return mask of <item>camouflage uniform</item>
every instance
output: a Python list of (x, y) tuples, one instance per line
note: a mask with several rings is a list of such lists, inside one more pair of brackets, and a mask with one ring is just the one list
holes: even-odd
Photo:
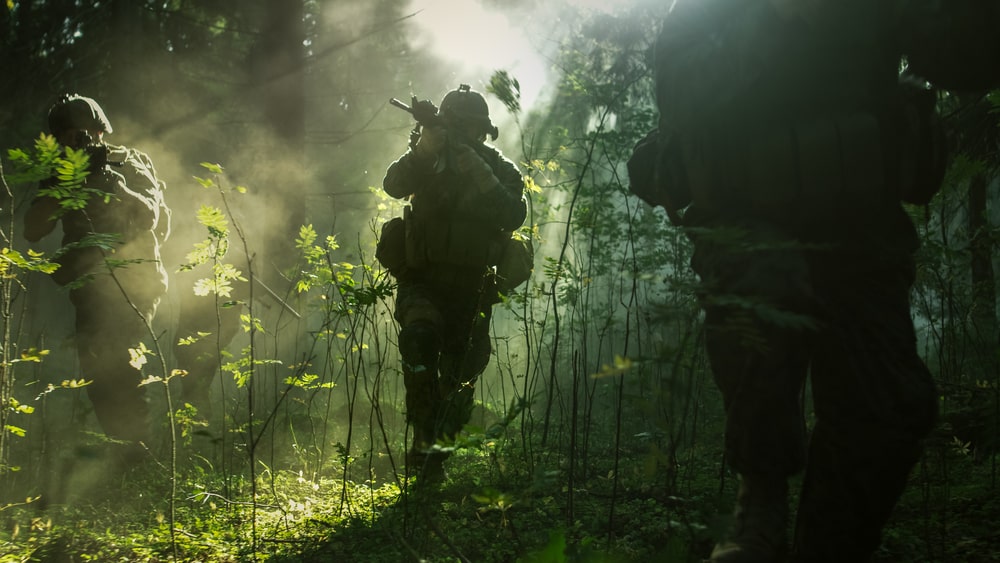
[[(909, 55), (909, 73), (947, 88), (984, 87), (994, 78), (956, 70), (953, 58), (969, 56), (979, 63), (1000, 59), (995, 30), (1000, 12), (997, 1), (789, 2), (758, 0), (679, 0), (667, 17), (657, 45), (657, 98), (660, 109), (660, 127), (638, 146), (630, 166), (634, 191), (651, 203), (667, 206), (672, 218), (687, 227), (696, 249), (691, 264), (701, 279), (708, 354), (726, 411), (726, 458), (743, 478), (731, 540), (716, 547), (712, 562), (782, 561), (786, 551), (787, 478), (807, 467), (792, 547), (792, 561), (864, 561), (878, 548), (881, 530), (899, 497), (936, 417), (936, 394), (930, 373), (918, 355), (909, 302), (918, 237), (900, 202), (926, 203), (940, 185), (945, 165), (940, 132), (933, 119), (934, 93), (897, 74), (901, 53)], [(806, 449), (803, 398), (807, 373), (811, 378), (816, 420)]]
[(492, 305), (498, 302), (497, 285), (487, 270), (496, 263), (502, 244), (526, 217), (522, 177), (514, 164), (491, 147), (472, 140), (476, 154), (487, 164), (493, 176), (480, 188), (467, 174), (459, 173), (450, 161), (453, 142), (438, 161), (423, 158), (412, 149), (388, 167), (382, 186), (389, 195), (411, 200), (405, 219), (406, 266), (392, 270), (398, 282), (395, 317), (400, 324), (399, 348), (403, 364), (407, 417), (413, 428), (414, 438), (411, 461), (422, 463), (429, 447), (442, 437), (453, 438), (472, 414), (474, 382), (487, 366), (491, 350), (489, 330)]
[[(167, 274), (160, 261), (159, 243), (169, 235), (169, 213), (163, 201), (164, 184), (158, 179), (150, 158), (142, 152), (121, 146), (103, 145), (107, 151), (107, 164), (92, 171), (86, 181), (86, 187), (111, 194), (109, 203), (93, 195), (83, 210), (65, 212), (61, 217), (64, 247), (79, 242), (90, 234), (116, 234), (120, 242), (113, 250), (103, 250), (95, 246), (84, 246), (70, 250), (59, 258), (60, 267), (52, 276), (59, 285), (70, 284), (69, 297), (75, 309), (76, 343), (82, 378), (93, 381), (86, 389), (101, 427), (111, 437), (133, 442), (148, 439), (148, 409), (140, 383), (141, 373), (130, 365), (128, 350), (146, 338), (148, 332), (145, 320), (151, 321), (157, 305), (167, 286)], [(59, 203), (46, 196), (35, 201), (25, 217), (25, 237), (34, 242), (51, 231), (56, 223), (52, 219)], [(109, 271), (106, 261), (121, 261), (122, 265)], [(104, 118), (104, 132), (111, 131)]]

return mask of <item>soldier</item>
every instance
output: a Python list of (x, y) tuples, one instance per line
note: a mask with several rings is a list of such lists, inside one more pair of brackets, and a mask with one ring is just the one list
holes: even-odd
[[(140, 385), (141, 373), (130, 364), (129, 348), (134, 348), (145, 336), (159, 300), (167, 286), (167, 276), (159, 257), (159, 243), (169, 235), (169, 213), (163, 201), (164, 184), (158, 179), (150, 158), (138, 150), (104, 143), (103, 136), (112, 133), (112, 126), (96, 100), (74, 94), (63, 96), (48, 112), (49, 131), (63, 147), (86, 150), (90, 157), (90, 170), (83, 187), (108, 194), (106, 199), (92, 194), (83, 210), (62, 209), (59, 200), (48, 195), (37, 198), (26, 213), (24, 235), (28, 241), (35, 242), (52, 232), (58, 222), (62, 222), (64, 254), (58, 259), (60, 267), (52, 276), (58, 284), (69, 287), (69, 297), (75, 309), (76, 344), (82, 378), (93, 381), (86, 388), (100, 426), (109, 437), (132, 443), (148, 440), (147, 405)], [(87, 241), (94, 234), (117, 239), (112, 249), (106, 249)]]
[[(481, 94), (464, 85), (446, 94), (435, 117), (437, 125), (426, 126), (409, 151), (389, 166), (382, 184), (389, 195), (409, 200), (402, 226), (395, 234), (386, 231), (380, 244), (380, 259), (398, 281), (395, 316), (401, 327), (398, 339), (405, 385), (407, 419), (413, 429), (413, 444), (407, 459), (429, 483), (443, 479), (443, 462), (447, 454), (432, 447), (440, 438), (452, 439), (470, 418), (475, 381), (487, 365), (491, 349), (489, 330), (492, 305), (499, 301), (497, 281), (492, 273), (513, 230), (522, 224), (526, 216), (522, 177), (515, 164), (485, 143), (487, 133), (495, 140), (498, 130), (491, 122), (487, 102)], [(387, 245), (401, 259), (398, 265), (385, 258)], [(431, 102), (417, 102), (432, 108)]]
[[(985, 89), (998, 83), (1000, 3), (993, 0), (901, 0), (878, 2), (863, 0), (676, 0), (665, 20), (655, 50), (659, 128), (638, 145), (629, 165), (632, 190), (651, 204), (665, 206), (672, 220), (687, 228), (696, 248), (691, 264), (700, 278), (708, 356), (726, 411), (725, 459), (741, 476), (733, 529), (711, 554), (713, 563), (798, 561), (865, 562), (878, 547), (882, 529), (903, 490), (937, 414), (934, 381), (918, 354), (909, 301), (918, 236), (900, 202), (927, 203), (942, 183), (946, 156), (934, 110), (936, 96), (924, 80), (946, 89)], [(806, 468), (791, 547), (788, 540), (788, 478)], [(815, 422), (807, 447), (802, 398), (807, 374), (811, 377)], [(906, 55), (909, 67), (899, 75), (901, 56)]]

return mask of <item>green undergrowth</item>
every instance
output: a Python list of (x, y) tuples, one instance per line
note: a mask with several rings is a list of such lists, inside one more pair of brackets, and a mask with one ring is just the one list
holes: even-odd
[(997, 470), (990, 460), (974, 463), (970, 456), (950, 454), (948, 463), (939, 458), (940, 452), (933, 450), (926, 456), (933, 463), (924, 462), (914, 470), (910, 483), (884, 531), (882, 546), (872, 560), (881, 563), (908, 561), (918, 562), (929, 561), (975, 563), (1000, 561), (1000, 532), (996, 526), (997, 516), (1000, 512), (1000, 497), (997, 493)]
[[(244, 475), (227, 475), (196, 460), (181, 465), (173, 535), (166, 516), (170, 486), (162, 467), (152, 463), (133, 468), (120, 477), (98, 479), (65, 504), (46, 503), (44, 496), (29, 503), (0, 507), (0, 563), (25, 562), (281, 562), (508, 562), (537, 563), (655, 561), (686, 563), (701, 561), (726, 525), (737, 481), (731, 473), (719, 474), (714, 451), (699, 452), (679, 467), (674, 486), (666, 485), (667, 473), (648, 462), (651, 452), (639, 449), (620, 460), (618, 480), (606, 469), (614, 460), (597, 454), (570, 479), (566, 457), (541, 452), (532, 463), (498, 449), (459, 449), (446, 463), (447, 476), (441, 485), (423, 484), (414, 478), (404, 487), (404, 475), (376, 475), (380, 480), (364, 482), (342, 478), (343, 468), (332, 467), (326, 477), (310, 478), (303, 472), (261, 470), (257, 475), (255, 504), (250, 479)], [(887, 527), (875, 562), (1000, 561), (1000, 538), (994, 525), (1000, 506), (991, 483), (992, 465), (958, 457), (949, 460), (947, 476), (931, 471), (943, 466), (933, 451), (917, 470)], [(364, 467), (350, 467), (353, 478), (366, 472)]]
[(71, 504), (47, 505), (41, 500), (1, 511), (0, 562), (169, 561), (177, 561), (234, 562), (362, 561), (366, 562), (437, 561), (529, 562), (697, 561), (695, 554), (710, 546), (705, 511), (714, 495), (666, 496), (657, 487), (623, 476), (616, 489), (607, 475), (579, 480), (571, 495), (558, 465), (528, 473), (525, 466), (499, 469), (495, 459), (476, 451), (458, 451), (447, 463), (448, 477), (439, 485), (420, 484), (415, 478), (401, 490), (402, 480), (363, 483), (329, 478), (310, 480), (291, 470), (258, 476), (256, 507), (251, 502), (249, 482), (243, 478), (223, 478), (191, 467), (180, 478), (173, 541), (165, 514), (169, 485), (153, 471), (134, 469), (121, 479), (104, 481)]

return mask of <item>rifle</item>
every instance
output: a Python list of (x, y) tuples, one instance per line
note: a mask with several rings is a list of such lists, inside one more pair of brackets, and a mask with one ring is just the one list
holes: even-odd
[(444, 126), (443, 120), (439, 114), (437, 106), (432, 102), (428, 100), (418, 100), (416, 96), (412, 96), (410, 106), (396, 98), (391, 98), (389, 102), (392, 105), (409, 113), (415, 119), (416, 123), (410, 134), (409, 147), (413, 150), (420, 138), (421, 132), (424, 127)]
[(447, 163), (451, 163), (454, 143), (468, 146), (490, 163), (492, 159), (488, 158), (489, 152), (484, 144), (454, 133), (449, 129), (447, 124), (440, 114), (437, 106), (429, 100), (418, 100), (417, 96), (412, 96), (410, 106), (396, 98), (390, 98), (389, 104), (403, 110), (412, 115), (416, 122), (410, 134), (409, 145), (411, 150), (415, 149), (416, 145), (420, 138), (422, 129), (428, 127), (442, 127), (448, 130), (447, 143), (445, 154), (446, 168)]

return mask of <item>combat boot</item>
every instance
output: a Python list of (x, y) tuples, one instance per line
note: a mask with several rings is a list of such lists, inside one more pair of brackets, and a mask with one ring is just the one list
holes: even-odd
[(421, 397), (416, 393), (407, 393), (407, 402), (411, 407), (406, 414), (412, 429), (413, 435), (412, 445), (406, 456), (407, 465), (410, 474), (418, 476), (421, 482), (430, 483), (440, 483), (445, 479), (443, 464), (447, 454), (438, 450), (434, 447), (437, 440), (437, 410), (434, 402), (414, 400)]
[(709, 559), (710, 563), (781, 563), (787, 555), (788, 534), (787, 525), (789, 516), (787, 479), (778, 477), (758, 475), (754, 476), (742, 475), (734, 515), (734, 521), (725, 541), (716, 545)]

